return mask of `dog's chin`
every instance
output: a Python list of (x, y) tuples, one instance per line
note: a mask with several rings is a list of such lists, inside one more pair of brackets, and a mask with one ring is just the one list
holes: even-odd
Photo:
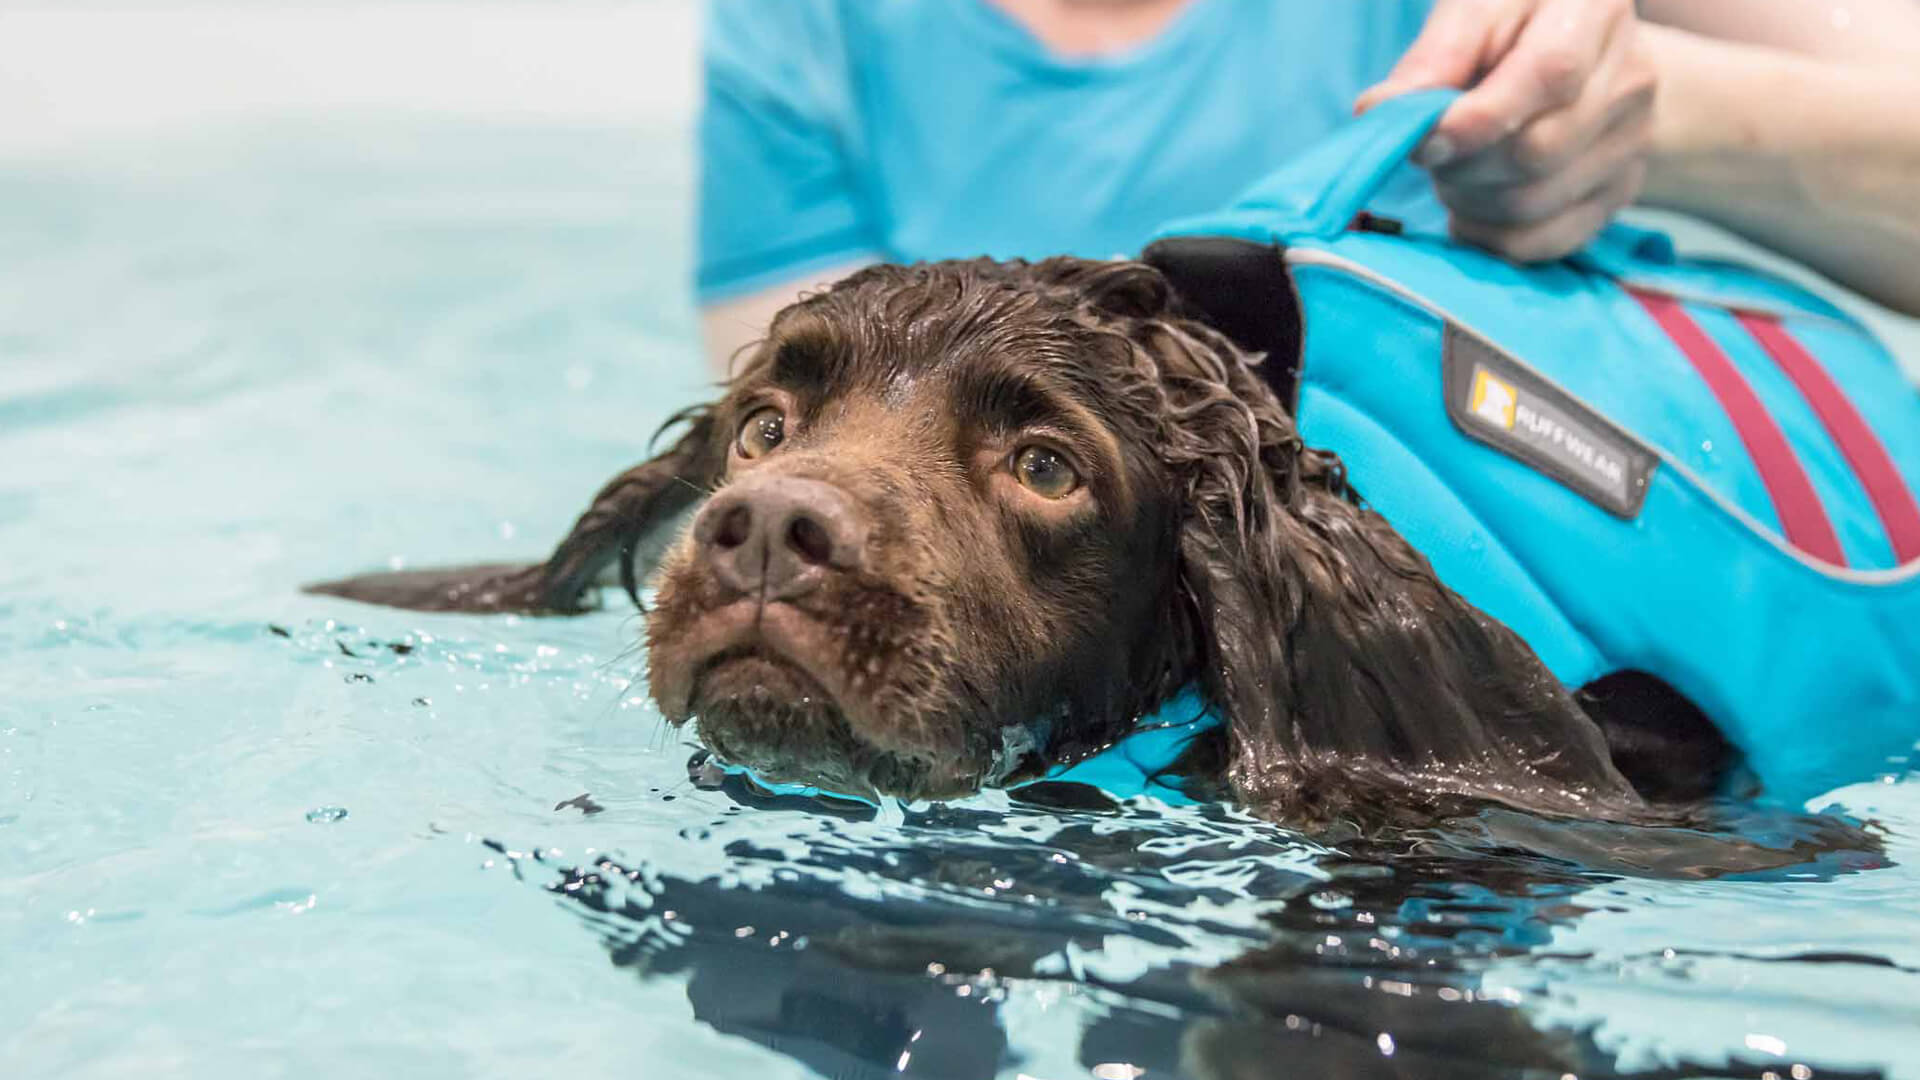
[(907, 649), (888, 640), (892, 634), (916, 633), (912, 610), (890, 594), (867, 592), (836, 596), (825, 612), (804, 610), (794, 604), (733, 598), (714, 604), (699, 578), (668, 579), (648, 620), (648, 676), (653, 695), (667, 719), (677, 725), (694, 720), (700, 740), (726, 761), (748, 767), (765, 780), (806, 784), (849, 795), (928, 799), (957, 797), (977, 791), (992, 764), (963, 734), (964, 721), (942, 717), (931, 720), (915, 703), (934, 695), (903, 691), (902, 672), (910, 678), (925, 671)]
[(725, 761), (750, 768), (762, 780), (810, 785), (832, 792), (860, 796), (883, 795), (906, 799), (951, 798), (973, 793), (980, 781), (925, 758), (880, 749), (859, 736), (837, 699), (798, 663), (763, 645), (731, 648), (702, 663), (688, 699), (700, 740)]

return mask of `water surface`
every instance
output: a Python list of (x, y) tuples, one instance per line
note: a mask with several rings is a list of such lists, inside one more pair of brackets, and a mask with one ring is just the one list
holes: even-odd
[(454, 122), (377, 114), (200, 131), (0, 165), (0, 741), (0, 1070), (9, 1076), (512, 1075), (1029, 1077), (1920, 1075), (1920, 789), (1904, 761), (1815, 803), (1875, 824), (1884, 850), (1821, 849), (1803, 821), (1757, 818), (1741, 826), (1755, 842), (1802, 850), (1779, 869), (1716, 879), (1651, 877), (1620, 864), (1618, 836), (1546, 829), (1560, 859), (1527, 851), (1528, 826), (1499, 818), (1380, 844), (1316, 841), (1219, 808), (1044, 808), (990, 795), (961, 804), (847, 813), (716, 784), (645, 700), (635, 616), (620, 604), (573, 621), (423, 616), (298, 595), (298, 582), (374, 567), (535, 555), (564, 529), (599, 480), (640, 457), (655, 425), (701, 391), (686, 294), (684, 122), (643, 131), (601, 124)]

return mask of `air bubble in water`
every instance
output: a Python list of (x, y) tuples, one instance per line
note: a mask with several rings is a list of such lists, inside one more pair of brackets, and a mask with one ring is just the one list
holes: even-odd
[(325, 806), (309, 810), (305, 816), (308, 823), (323, 824), (331, 824), (344, 819), (349, 815), (345, 807)]

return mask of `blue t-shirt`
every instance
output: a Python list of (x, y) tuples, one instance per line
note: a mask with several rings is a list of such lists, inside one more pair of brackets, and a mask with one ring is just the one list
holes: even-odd
[(705, 38), (706, 104), (702, 115), (698, 292), (703, 301), (726, 298), (850, 260), (1135, 254), (1160, 222), (1217, 207), (1349, 116), (1356, 94), (1386, 74), (1423, 23), (1430, 0), (1193, 0), (1159, 36), (1122, 54), (1089, 59), (1058, 57), (987, 0), (711, 0)]

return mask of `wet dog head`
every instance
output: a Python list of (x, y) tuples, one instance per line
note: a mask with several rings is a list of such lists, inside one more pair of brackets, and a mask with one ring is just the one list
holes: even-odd
[(697, 720), (700, 737), (722, 755), (777, 778), (918, 797), (956, 794), (1113, 737), (1127, 721), (1165, 696), (1190, 664), (1190, 647), (1163, 617), (1178, 606), (1177, 542), (1182, 509), (1172, 469), (1158, 450), (1168, 409), (1159, 371), (1142, 350), (1130, 310), (1160, 309), (1167, 302), (1158, 276), (1138, 265), (1067, 262), (1032, 267), (979, 263), (874, 268), (784, 311), (706, 420), (716, 489), (659, 567), (657, 599), (647, 617), (650, 687), (671, 721)]
[(1103, 746), (1180, 686), (1193, 684), (1226, 721), (1226, 736), (1208, 744), (1213, 770), (1245, 804), (1294, 820), (1352, 814), (1429, 817), (1479, 800), (1574, 816), (1636, 817), (1645, 807), (1612, 763), (1601, 732), (1514, 634), (1455, 595), (1386, 522), (1360, 504), (1335, 456), (1307, 448), (1250, 355), (1182, 310), (1161, 274), (1141, 263), (1054, 259), (1034, 264), (979, 261), (868, 269), (781, 312), (719, 402), (689, 411), (675, 445), (610, 482), (545, 564), (369, 576), (316, 588), (358, 599), (435, 610), (577, 611), (598, 573), (617, 564), (637, 596), (637, 564), (684, 511), (694, 515), (660, 558), (647, 625), (649, 683), (661, 710), (724, 756), (769, 776), (853, 792), (941, 798), (1012, 779)]

